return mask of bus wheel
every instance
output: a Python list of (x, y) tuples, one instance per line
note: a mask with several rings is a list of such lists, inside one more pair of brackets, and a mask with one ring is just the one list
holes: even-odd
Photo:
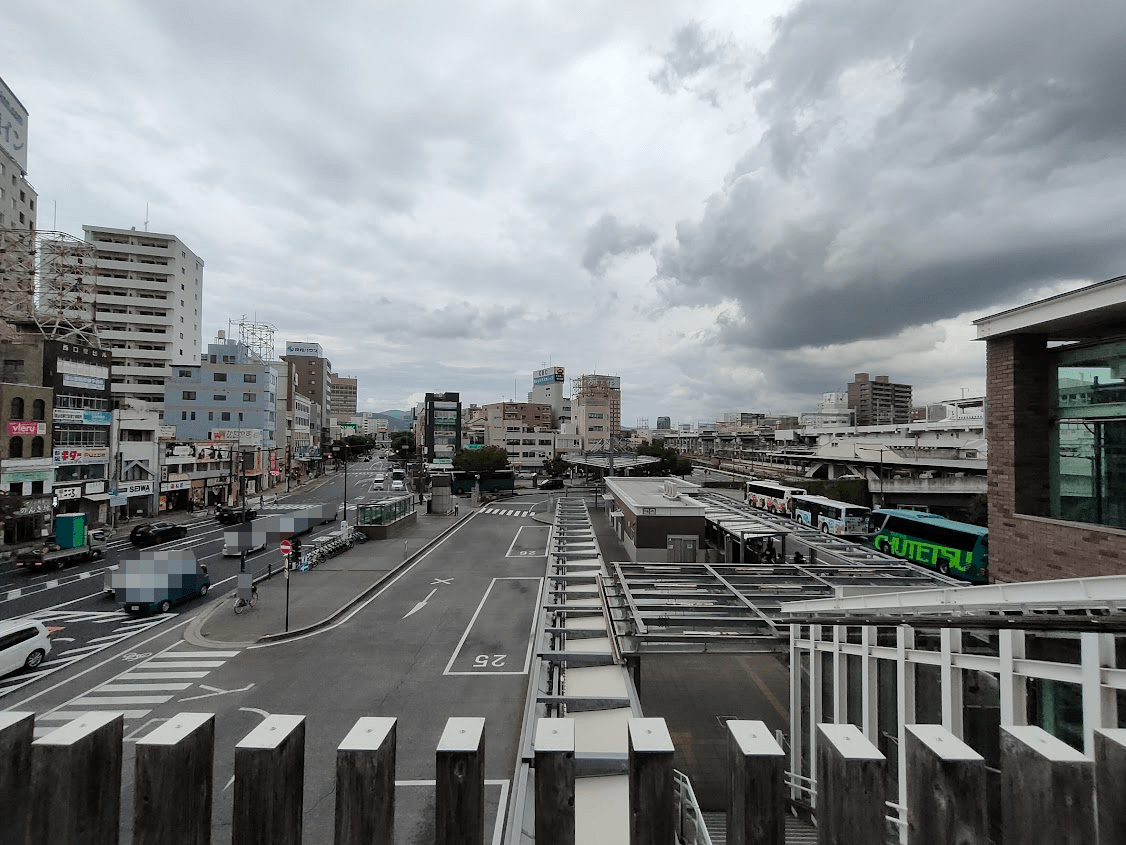
[(939, 573), (945, 576), (949, 576), (950, 572), (950, 568), (948, 560), (944, 558), (940, 558), (938, 562), (937, 567)]
[(876, 540), (875, 545), (878, 551), (886, 554), (890, 554), (890, 543), (887, 538), (882, 537)]

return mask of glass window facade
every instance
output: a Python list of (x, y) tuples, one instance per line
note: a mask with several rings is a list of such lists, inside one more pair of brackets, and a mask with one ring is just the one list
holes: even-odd
[(1126, 528), (1126, 339), (1089, 346), (1064, 348), (1057, 354), (1056, 377), (1056, 407), (1058, 424), (1055, 428), (1051, 452), (1051, 516), (1061, 519)]

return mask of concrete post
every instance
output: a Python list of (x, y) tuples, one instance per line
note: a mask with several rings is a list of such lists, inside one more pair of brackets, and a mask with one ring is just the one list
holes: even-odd
[(209, 845), (211, 838), (214, 748), (214, 714), (182, 713), (165, 722), (136, 743), (133, 845), (160, 845), (173, 841), (187, 845)]
[(677, 812), (674, 797), (673, 766), (673, 745), (664, 718), (636, 718), (628, 720), (629, 783), (629, 817), (630, 845), (649, 845), (674, 842), (677, 823)]
[(32, 742), (31, 767), (31, 821), (27, 841), (36, 845), (117, 845), (119, 836), (122, 770), (123, 714), (91, 712)]
[(940, 725), (921, 724), (905, 726), (906, 804), (908, 808), (908, 841), (954, 843), (961, 845), (987, 845), (989, 838), (986, 773), (984, 758)]
[(534, 742), (535, 764), (535, 845), (574, 845), (576, 832), (575, 811), (575, 724), (572, 718), (542, 718), (537, 721)]
[(784, 845), (786, 804), (784, 775), (785, 753), (764, 722), (732, 720), (727, 722), (728, 733), (729, 807), (727, 815), (726, 840), (729, 845)]
[(392, 843), (394, 838), (397, 719), (386, 717), (361, 717), (338, 747), (336, 763), (336, 788), (335, 845), (359, 845), (363, 843)]
[(1094, 773), (1092, 760), (1037, 726), (1001, 726), (1001, 792), (1003, 845), (1071, 845), (1088, 845), (1097, 841), (1095, 816)]
[(232, 842), (236, 845), (300, 845), (302, 839), (305, 717), (298, 715), (270, 715), (235, 746)]
[(1097, 801), (1097, 818), (1100, 843), (1117, 843), (1126, 842), (1126, 801), (1121, 800), (1123, 785), (1126, 781), (1126, 729), (1096, 729), (1094, 736), (1095, 778)]
[(0, 712), (0, 820), (0, 845), (24, 845), (30, 820), (31, 800), (31, 781), (28, 775), (31, 769), (34, 714), (30, 712)]
[(818, 772), (816, 811), (819, 845), (883, 845), (886, 841), (886, 790), (884, 778), (885, 758), (855, 725), (847, 724), (818, 724), (817, 770)]
[(435, 840), (438, 845), (484, 845), (484, 718), (455, 717), (448, 720), (436, 750), (435, 821)]

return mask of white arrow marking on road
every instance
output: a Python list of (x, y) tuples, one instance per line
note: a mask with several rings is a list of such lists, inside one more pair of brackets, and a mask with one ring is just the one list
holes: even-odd
[(53, 643), (64, 642), (74, 642), (75, 640), (74, 638), (52, 637), (51, 640)]
[(436, 587), (422, 601), (418, 603), (403, 617), (404, 619), (417, 612), (423, 608), (431, 597), (436, 593)]
[(248, 691), (254, 686), (253, 682), (244, 687), (238, 689), (226, 690), (222, 689), (200, 684), (200, 688), (212, 691), (211, 692), (201, 695), (179, 699), (180, 703), (188, 701), (200, 699), (230, 693)]
[(454, 578), (446, 579), (436, 578), (431, 584), (451, 584)]

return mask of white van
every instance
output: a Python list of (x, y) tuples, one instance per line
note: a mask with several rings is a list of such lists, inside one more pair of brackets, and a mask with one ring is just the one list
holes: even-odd
[(20, 620), (16, 621), (0, 622), (0, 677), (23, 668), (33, 669), (39, 666), (51, 651), (50, 634), (44, 623), (35, 620)]

